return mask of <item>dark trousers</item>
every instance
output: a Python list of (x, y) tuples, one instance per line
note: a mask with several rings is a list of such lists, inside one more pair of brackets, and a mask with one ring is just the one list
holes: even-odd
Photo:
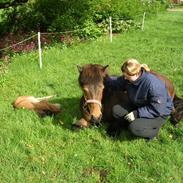
[[(134, 121), (130, 122), (128, 128), (133, 135), (145, 138), (153, 139), (152, 138), (156, 137), (159, 131), (159, 130), (166, 121), (166, 119), (162, 117), (159, 117), (151, 119), (147, 118), (136, 118)], [(131, 112), (130, 109), (124, 108), (123, 107), (119, 105), (115, 105), (114, 107), (113, 105), (113, 116), (118, 122), (121, 118), (121, 121), (124, 121), (124, 116), (130, 112)]]

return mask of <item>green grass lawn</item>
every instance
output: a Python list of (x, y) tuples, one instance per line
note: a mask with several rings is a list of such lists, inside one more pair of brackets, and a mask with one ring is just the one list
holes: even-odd
[[(167, 12), (152, 19), (146, 21), (144, 31), (133, 31), (112, 37), (114, 42), (110, 43), (108, 38), (103, 38), (96, 41), (83, 43), (67, 48), (63, 49), (58, 45), (44, 50), (43, 57), (43, 69), (39, 70), (38, 57), (37, 52), (27, 54), (17, 55), (11, 58), (11, 62), (6, 70), (1, 69), (0, 80), (0, 114), (1, 118), (0, 123), (0, 183), (11, 182), (31, 182), (88, 183), (105, 182), (114, 183), (149, 183), (153, 182), (166, 183), (183, 183), (183, 126), (177, 129), (172, 126), (168, 120), (161, 130), (157, 140), (147, 143), (144, 139), (134, 138), (127, 132), (122, 132), (118, 139), (112, 139), (106, 133), (105, 127), (95, 128), (95, 127), (75, 132), (71, 130), (71, 125), (73, 121), (80, 118), (79, 104), (79, 100), (82, 93), (78, 85), (78, 77), (77, 64), (83, 65), (89, 63), (99, 63), (104, 65), (109, 64), (109, 69), (111, 74), (120, 74), (120, 66), (126, 58), (133, 57), (137, 59), (142, 63), (147, 63), (149, 67), (166, 75), (173, 81), (178, 95), (183, 95), (183, 12)], [(31, 111), (23, 110), (14, 110), (10, 104), (17, 96), (24, 95), (42, 96), (55, 94), (58, 96), (53, 100), (60, 103), (63, 109), (63, 113), (55, 117), (48, 117), (41, 119)]]

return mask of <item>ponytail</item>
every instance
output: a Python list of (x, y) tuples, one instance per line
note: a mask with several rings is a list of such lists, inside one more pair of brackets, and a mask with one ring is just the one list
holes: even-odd
[(141, 68), (142, 68), (147, 72), (151, 71), (150, 70), (150, 69), (147, 64), (141, 64)]

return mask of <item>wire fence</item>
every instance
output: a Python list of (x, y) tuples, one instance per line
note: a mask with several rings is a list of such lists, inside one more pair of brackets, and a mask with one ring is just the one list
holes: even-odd
[[(29, 49), (31, 48), (35, 48), (36, 46), (35, 42), (37, 42), (37, 44), (39, 56), (39, 65), (41, 70), (43, 65), (42, 60), (42, 43), (46, 42), (46, 41), (44, 36), (51, 35), (68, 35), (68, 34), (81, 32), (84, 30), (82, 29), (78, 29), (76, 30), (60, 32), (38, 32), (38, 33), (31, 36), (21, 41), (6, 47), (0, 49), (0, 53), (2, 52), (10, 49), (13, 48), (15, 49), (18, 45), (22, 45), (24, 43), (34, 39), (37, 37), (37, 41), (36, 40), (32, 41), (30, 46)], [(115, 18), (109, 17), (109, 21), (108, 30), (109, 38), (110, 42), (112, 42), (113, 36), (113, 21), (118, 20), (124, 20), (124, 18)], [(144, 12), (143, 15), (138, 15), (135, 17), (140, 17), (142, 18), (141, 23), (141, 29), (143, 32), (144, 28), (146, 12)], [(60, 37), (61, 39), (63, 38), (61, 37)], [(25, 46), (24, 50), (26, 48)], [(43, 38), (43, 42), (42, 40)]]

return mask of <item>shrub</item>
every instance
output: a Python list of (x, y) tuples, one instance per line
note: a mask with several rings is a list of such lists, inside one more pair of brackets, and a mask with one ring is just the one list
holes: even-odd
[[(21, 30), (27, 32), (32, 31), (36, 31), (39, 29), (42, 31), (66, 31), (81, 28), (83, 29), (82, 33), (78, 35), (84, 38), (90, 37), (94, 38), (100, 36), (102, 32), (106, 32), (106, 26), (108, 17), (111, 16), (116, 20), (113, 25), (116, 32), (124, 31), (128, 30), (132, 26), (137, 26), (134, 22), (137, 15), (143, 14), (144, 11), (148, 12), (149, 14), (156, 13), (165, 9), (169, 2), (168, 0), (106, 0), (60, 0), (62, 1), (54, 0), (29, 0), (29, 2), (21, 6), (14, 8), (10, 8), (4, 11), (3, 15), (3, 22), (0, 24), (3, 25), (3, 30), (0, 32), (7, 32), (11, 31), (16, 32)], [(119, 20), (123, 17), (123, 21)]]

